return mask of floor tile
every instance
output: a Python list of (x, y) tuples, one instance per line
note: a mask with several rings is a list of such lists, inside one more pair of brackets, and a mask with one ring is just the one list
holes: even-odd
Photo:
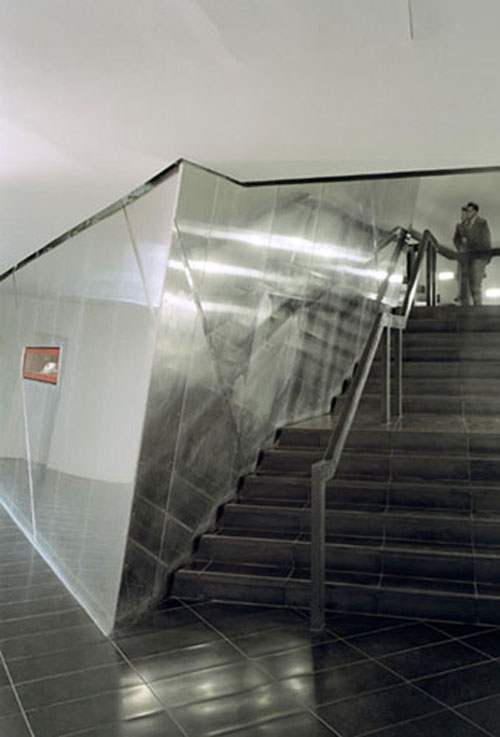
[(317, 713), (344, 737), (351, 737), (388, 726), (436, 711), (439, 707), (434, 700), (427, 697), (409, 685), (401, 685), (386, 690), (364, 695), (338, 703), (318, 708)]
[(42, 632), (58, 630), (83, 625), (92, 624), (91, 620), (81, 607), (75, 607), (73, 604), (70, 610), (53, 613), (35, 615), (7, 621), (3, 620), (0, 624), (0, 642), (15, 637)]
[(457, 641), (453, 641), (421, 648), (404, 653), (395, 654), (379, 658), (378, 662), (400, 674), (408, 680), (455, 669), (487, 659), (489, 657), (476, 652)]
[(11, 576), (23, 576), (26, 580), (28, 577), (31, 581), (35, 582), (45, 576), (46, 577), (54, 578), (54, 574), (48, 565), (39, 555), (35, 553), (30, 556), (29, 560), (24, 559), (17, 560), (13, 559), (7, 561), (3, 559), (0, 563), (0, 580), (4, 581)]
[(180, 724), (190, 737), (200, 737), (222, 731), (237, 730), (259, 722), (301, 711), (297, 706), (296, 699), (290, 696), (290, 692), (279, 684), (271, 684), (254, 689), (244, 693), (220, 698), (192, 705), (177, 707), (172, 710), (172, 715)]
[(299, 676), (279, 682), (290, 690), (290, 694), (295, 696), (299, 702), (311, 706), (315, 706), (337, 701), (356, 695), (374, 691), (401, 683), (401, 679), (375, 663), (366, 661), (321, 672), (314, 674)]
[(416, 685), (431, 695), (448, 705), (455, 705), (492, 695), (500, 694), (500, 663), (493, 661), (460, 669), (448, 674), (444, 674), (418, 680)]
[(335, 636), (326, 631), (320, 634), (312, 633), (311, 632), (307, 623), (303, 623), (291, 625), (285, 628), (277, 628), (260, 632), (256, 632), (249, 635), (236, 637), (233, 640), (234, 645), (240, 649), (250, 657), (258, 657), (262, 655), (289, 650), (307, 645), (312, 646), (324, 642), (335, 639)]
[(434, 629), (421, 623), (409, 623), (408, 625), (381, 632), (362, 635), (357, 635), (348, 639), (348, 642), (353, 646), (374, 657), (402, 651), (418, 647), (424, 645), (448, 639), (447, 636), (440, 633)]
[(335, 640), (327, 643), (295, 649), (285, 652), (258, 658), (255, 662), (276, 678), (280, 679), (309, 674), (362, 660), (367, 657), (340, 640)]
[(118, 637), (115, 641), (118, 647), (131, 659), (182, 648), (195, 645), (217, 641), (222, 639), (220, 634), (199, 620), (197, 623), (187, 625), (177, 628), (162, 630), (124, 637)]
[(0, 603), (0, 621), (4, 622), (8, 620), (31, 617), (51, 613), (60, 612), (64, 610), (76, 609), (80, 610), (80, 606), (72, 596), (68, 593), (61, 593), (61, 594), (33, 600), (25, 601), (17, 601), (4, 603)]
[(16, 714), (2, 718), (0, 715), (0, 734), (3, 737), (32, 737), (24, 719), (20, 714)]
[(404, 620), (396, 618), (373, 615), (341, 614), (326, 614), (326, 626), (332, 631), (342, 637), (349, 637), (353, 635), (368, 633), (403, 625), (408, 624), (408, 620)]
[(472, 636), (463, 641), (468, 645), (469, 645), (493, 657), (500, 657), (500, 630), (490, 632)]
[(143, 716), (133, 719), (116, 722), (104, 725), (77, 733), (69, 733), (77, 737), (185, 737), (184, 733), (177, 726), (166, 713), (162, 712)]
[(463, 719), (449, 710), (445, 710), (436, 714), (408, 722), (408, 721), (396, 726), (369, 734), (375, 737), (443, 737), (443, 735), (449, 735), (453, 737), (485, 737), (485, 733), (473, 726), (470, 722)]
[(149, 682), (178, 675), (234, 662), (242, 659), (242, 654), (227, 641), (222, 640), (210, 643), (205, 643), (144, 658), (133, 660), (134, 667), (143, 679)]
[(500, 695), (495, 697), (482, 699), (473, 703), (463, 706), (457, 708), (457, 711), (473, 721), (496, 737), (500, 737)]
[(189, 704), (247, 691), (271, 682), (271, 677), (245, 658), (238, 662), (212, 668), (156, 681), (150, 684), (150, 688), (167, 707)]
[(132, 634), (136, 636), (144, 633), (171, 630), (180, 628), (184, 626), (191, 626), (199, 624), (200, 620), (195, 613), (184, 607), (168, 610), (156, 611), (134, 624), (127, 627), (119, 628), (114, 631), (114, 639), (126, 637)]
[(200, 617), (208, 621), (227, 637), (231, 638), (243, 634), (249, 634), (279, 627), (289, 627), (304, 621), (301, 615), (289, 609), (251, 605), (212, 602), (199, 605), (193, 608)]
[(461, 638), (476, 634), (482, 634), (495, 628), (493, 627), (470, 624), (442, 622), (436, 622), (428, 623), (433, 627), (454, 637)]
[(332, 737), (333, 732), (323, 724), (313, 715), (307, 712), (302, 712), (288, 716), (252, 725), (251, 727), (226, 733), (227, 737)]
[(29, 570), (6, 571), (2, 568), (0, 571), (0, 591), (7, 590), (14, 588), (43, 585), (54, 581), (54, 574), (46, 565), (43, 569), (33, 572)]
[(108, 664), (117, 664), (124, 661), (122, 657), (109, 641), (105, 640), (104, 642), (92, 643), (83, 646), (52, 653), (46, 653), (41, 655), (12, 660), (9, 664), (9, 671), (16, 684), (67, 673), (80, 671)]
[(10, 685), (0, 687), (0, 716), (3, 717), (14, 714), (18, 714), (20, 710), (12, 688)]
[(10, 638), (1, 642), (1, 649), (8, 663), (14, 659), (46, 653), (56, 652), (86, 644), (90, 644), (107, 641), (104, 636), (95, 625), (90, 624), (77, 627), (71, 627), (59, 630)]
[(7, 673), (1, 662), (0, 663), (0, 688), (9, 685), (10, 683)]
[(17, 690), (23, 706), (26, 711), (41, 708), (51, 704), (73, 700), (105, 692), (120, 690), (127, 687), (142, 685), (142, 681), (138, 675), (127, 663), (123, 662), (115, 665), (108, 665), (74, 673), (68, 673), (22, 684), (17, 685)]
[(160, 713), (163, 709), (156, 698), (146, 686), (137, 686), (80, 700), (53, 705), (27, 713), (36, 737), (60, 737), (69, 733), (94, 727), (112, 722)]
[(59, 596), (63, 595), (67, 596), (71, 596), (63, 585), (57, 580), (48, 579), (47, 582), (36, 585), (30, 583), (20, 586), (5, 588), (0, 588), (0, 604), (5, 604), (19, 602), (27, 603)]

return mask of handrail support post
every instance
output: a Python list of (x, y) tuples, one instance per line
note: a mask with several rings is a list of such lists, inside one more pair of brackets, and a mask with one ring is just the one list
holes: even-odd
[(437, 252), (436, 248), (431, 248), (432, 256), (432, 306), (436, 306), (437, 302), (437, 285), (436, 281), (437, 277)]
[(397, 328), (394, 332), (394, 339), (395, 343), (394, 348), (394, 371), (396, 403), (396, 414), (398, 418), (401, 418), (403, 414), (403, 328)]
[(390, 325), (386, 325), (384, 329), (382, 340), (382, 361), (383, 365), (382, 372), (382, 422), (389, 423), (391, 418), (391, 329)]
[(326, 530), (326, 483), (322, 471), (323, 461), (312, 466), (311, 503), (310, 532), (311, 544), (311, 620), (310, 625), (312, 631), (322, 631), (325, 626), (325, 552)]
[(437, 292), (436, 287), (436, 277), (437, 255), (436, 249), (433, 244), (429, 243), (427, 247), (426, 258), (426, 302), (427, 306), (435, 306), (437, 301), (436, 296)]

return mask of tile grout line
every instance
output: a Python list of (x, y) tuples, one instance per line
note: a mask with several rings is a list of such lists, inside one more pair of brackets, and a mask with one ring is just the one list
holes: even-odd
[[(256, 667), (267, 677), (271, 678), (271, 682), (277, 684), (284, 679), (279, 679), (264, 669), (260, 664), (256, 662), (257, 659), (250, 656), (239, 648), (235, 643), (216, 627), (210, 623), (211, 622), (200, 615), (188, 605), (185, 606), (196, 615), (198, 616), (200, 620), (209, 626), (223, 638), (227, 643), (233, 647), (244, 656), (244, 658)], [(307, 712), (329, 729), (335, 737), (344, 737), (341, 733), (336, 730), (308, 706), (304, 703), (300, 703), (300, 710), (306, 712)], [(298, 712), (289, 712), (290, 715)], [(332, 641), (337, 640), (336, 636)], [(282, 608), (289, 609), (286, 607), (279, 607)], [(271, 722), (273, 719), (267, 721)]]
[[(359, 663), (365, 661), (382, 667), (389, 672), (397, 677), (402, 683), (391, 686), (364, 692), (361, 694), (356, 695), (358, 696), (365, 696), (389, 690), (399, 685), (405, 684), (414, 688), (437, 703), (440, 707), (437, 711), (441, 711), (445, 709), (452, 711), (460, 718), (464, 719), (466, 721), (471, 721), (454, 710), (453, 708), (429, 694), (422, 689), (412, 681), (410, 681), (403, 676), (402, 675), (381, 663), (374, 657), (364, 651), (360, 648), (352, 645), (351, 641), (344, 638), (338, 635), (332, 630), (327, 630), (331, 633), (335, 635), (336, 640), (331, 641), (334, 642), (337, 640), (343, 641), (347, 645), (358, 651), (363, 657), (361, 661), (357, 661), (354, 663), (347, 663), (339, 665), (331, 669), (325, 669), (317, 672), (324, 672), (330, 670), (336, 670), (337, 668), (348, 667)], [(229, 642), (229, 644), (234, 646), (234, 643), (212, 624), (200, 616), (201, 620), (208, 624), (225, 639)], [(319, 708), (330, 705), (341, 703), (350, 700), (354, 696), (349, 696), (342, 699), (338, 699), (333, 702), (326, 702), (325, 704), (321, 704)], [(444, 644), (449, 641), (458, 641), (458, 638), (448, 635), (445, 640), (439, 640), (438, 642), (428, 644), (427, 647), (439, 644)], [(302, 706), (306, 710), (322, 721), (324, 721), (313, 709), (303, 702)], [(394, 653), (388, 653), (387, 655), (403, 654), (404, 653), (420, 649), (420, 647), (416, 647)], [(481, 653), (481, 654), (485, 655), (485, 659), (479, 663), (480, 664), (492, 662), (496, 660), (487, 654)], [(266, 675), (270, 675), (274, 682), (278, 683), (283, 680), (288, 680), (286, 679), (280, 679), (269, 673), (265, 672)], [(243, 653), (247, 659), (254, 664), (258, 665), (255, 661), (256, 659), (249, 656)], [(462, 669), (458, 667), (449, 671), (444, 671), (448, 674)], [(331, 729), (332, 727), (327, 722), (323, 722)], [(388, 630), (399, 629), (399, 627), (397, 626)], [(373, 633), (362, 633), (365, 634), (377, 634), (378, 631)], [(493, 737), (489, 732), (484, 732), (490, 736), (488, 737)], [(472, 667), (479, 664), (478, 663), (469, 665)], [(423, 619), (421, 623), (425, 623)], [(422, 679), (426, 677), (422, 675)], [(475, 723), (471, 722), (475, 727)], [(241, 650), (237, 648), (239, 652)], [(361, 634), (357, 636), (362, 636)]]
[(21, 700), (6, 661), (2, 651), (0, 649), (0, 663), (2, 664), (5, 671), (14, 695), (16, 701), (19, 707), (20, 712), (23, 719), (31, 737), (36, 737), (36, 736), (32, 728)]
[[(57, 616), (55, 615), (64, 614), (78, 610), (82, 610), (81, 606), (78, 602), (74, 602), (74, 605), (68, 608), (61, 609), (57, 609), (53, 611), (40, 612), (32, 615), (26, 615), (18, 617), (13, 617), (1, 620), (1, 625), (2, 625), (14, 622), (23, 622), (27, 620), (32, 620), (38, 617)], [(28, 635), (41, 633), (46, 630), (36, 630), (37, 631), (25, 633)], [(0, 639), (3, 640), (11, 639), (20, 635), (12, 635), (14, 636), (1, 637)], [(4, 605), (0, 605), (0, 614), (2, 609)], [(54, 630), (47, 630), (48, 632)], [(5, 604), (7, 607), (9, 604)]]
[[(415, 689), (420, 693), (434, 701), (442, 707), (442, 709), (447, 709), (452, 712), (457, 716), (481, 731), (489, 737), (495, 737), (491, 733), (485, 730), (477, 724), (457, 711), (453, 705), (451, 706), (441, 701), (436, 697), (430, 694), (410, 680), (395, 671), (377, 660), (370, 655), (370, 659), (383, 668), (403, 681), (403, 684)], [(355, 648), (362, 652), (361, 648)], [(459, 638), (448, 638), (452, 640)], [(356, 737), (360, 737), (360, 735), (356, 735)], [(455, 669), (460, 671), (460, 668)], [(458, 703), (456, 706), (461, 706)]]
[[(121, 649), (117, 643), (109, 636), (107, 636), (107, 640), (123, 659), (123, 660), (137, 676), (138, 676), (142, 683), (152, 695), (162, 709), (185, 737), (190, 737), (184, 729), (171, 713), (168, 707), (166, 707), (154, 691), (149, 684), (137, 670), (133, 663), (125, 653)], [(60, 737), (66, 737), (64, 734)]]
[[(398, 722), (390, 725), (386, 725), (371, 731), (359, 733), (352, 737), (375, 737), (387, 730), (406, 725), (410, 725), (415, 722), (423, 721), (424, 719), (445, 713), (449, 709), (439, 709), (422, 716), (416, 717)], [(487, 733), (485, 733), (490, 737), (495, 737)]]
[[(352, 737), (377, 737), (377, 735), (382, 733), (389, 728), (390, 729), (407, 725), (411, 725), (414, 723), (422, 721), (427, 718), (431, 717), (451, 711), (448, 707), (445, 709), (440, 709), (418, 717), (401, 721), (394, 724), (384, 726), (371, 731), (359, 733)], [(473, 723), (473, 726), (482, 731), (484, 731), (480, 726)], [(489, 737), (496, 737), (488, 732), (483, 732)]]

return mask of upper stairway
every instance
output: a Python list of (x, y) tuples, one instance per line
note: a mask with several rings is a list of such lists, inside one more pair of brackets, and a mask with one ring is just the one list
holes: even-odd
[[(404, 338), (404, 416), (387, 425), (380, 423), (380, 362), (376, 359), (335, 478), (327, 485), (326, 604), (330, 609), (414, 616), (461, 621), (500, 622), (500, 307), (461, 308), (461, 307), (414, 308)], [(335, 413), (284, 428), (278, 435), (275, 446), (265, 452), (255, 473), (246, 477), (235, 501), (225, 506), (215, 531), (202, 537), (191, 565), (175, 575), (174, 594), (187, 598), (211, 598), (309, 607), (310, 595), (310, 465), (320, 459), (339, 412)]]

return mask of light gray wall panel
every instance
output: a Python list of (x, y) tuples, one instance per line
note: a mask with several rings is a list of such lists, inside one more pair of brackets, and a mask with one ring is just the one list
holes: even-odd
[[(113, 627), (128, 530), (145, 409), (156, 341), (160, 304), (177, 193), (177, 178), (172, 176), (139, 199), (127, 200), (127, 206), (97, 221), (20, 270), (14, 279), (0, 283), (0, 342), (3, 350), (0, 365), (0, 408), (3, 414), (0, 435), (0, 500), (20, 523), (49, 562), (105, 632)], [(62, 366), (58, 386), (21, 379), (21, 359), (24, 345), (62, 346)]]

